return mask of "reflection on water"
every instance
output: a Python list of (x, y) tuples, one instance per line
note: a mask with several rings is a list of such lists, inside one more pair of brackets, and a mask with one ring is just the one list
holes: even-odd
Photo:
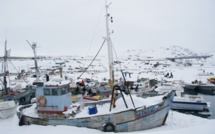
[(204, 96), (202, 97), (206, 100), (204, 101), (210, 102), (210, 104), (209, 111), (212, 115), (207, 118), (210, 119), (215, 119), (215, 96), (213, 95), (209, 95), (201, 94), (199, 93), (200, 96)]
[(181, 110), (177, 110), (177, 111), (182, 113), (189, 114), (204, 118), (213, 119), (215, 118), (212, 118), (213, 114), (213, 113), (209, 111), (211, 110), (205, 111), (191, 111)]

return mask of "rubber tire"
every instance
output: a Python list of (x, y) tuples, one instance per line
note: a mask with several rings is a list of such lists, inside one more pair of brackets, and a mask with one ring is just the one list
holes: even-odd
[(115, 132), (115, 126), (111, 123), (106, 123), (103, 128), (103, 131), (106, 132)]

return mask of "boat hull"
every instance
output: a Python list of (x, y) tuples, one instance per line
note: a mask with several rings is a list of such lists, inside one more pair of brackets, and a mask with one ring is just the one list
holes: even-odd
[(208, 84), (204, 85), (199, 85), (196, 90), (198, 91), (196, 92), (203, 93), (213, 95), (215, 95), (215, 85), (211, 84), (212, 85), (206, 85)]
[(202, 111), (206, 109), (207, 109), (207, 103), (205, 102), (200, 103), (202, 102), (187, 102), (173, 101), (172, 104), (171, 109), (178, 110), (185, 110), (198, 111)]
[(32, 96), (32, 89), (23, 89), (22, 92), (15, 94), (5, 96), (1, 98), (1, 100), (6, 101), (15, 100), (13, 101), (19, 102), (20, 106), (21, 105), (29, 104)]
[(175, 92), (173, 91), (164, 97), (162, 102), (152, 106), (146, 107), (145, 106), (128, 110), (115, 113), (108, 114), (102, 115), (98, 115), (81, 118), (71, 118), (67, 119), (59, 117), (54, 118), (54, 117), (47, 119), (49, 118), (38, 118), (32, 117), (28, 115), (23, 114), (22, 112), (25, 107), (20, 107), (18, 113), (17, 112), (19, 119), (20, 117), (20, 125), (34, 124), (43, 125), (54, 125), (52, 126), (61, 125), (66, 125), (71, 126), (84, 127), (96, 129), (103, 131), (124, 132), (126, 132), (144, 130), (157, 127), (164, 125), (171, 105), (172, 100), (175, 94)]
[(1, 104), (0, 107), (0, 118), (4, 119), (9, 117), (15, 114), (16, 112), (17, 105), (15, 103), (9, 104), (7, 104), (11, 102), (10, 101), (6, 102), (8, 101), (4, 102), (0, 102), (0, 103), (4, 103), (3, 105)]
[(197, 88), (198, 84), (186, 84), (185, 83), (184, 88), (190, 90), (195, 90)]

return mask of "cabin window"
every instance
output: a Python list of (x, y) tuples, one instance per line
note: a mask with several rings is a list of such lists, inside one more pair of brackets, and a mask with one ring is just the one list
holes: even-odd
[(63, 95), (67, 93), (67, 88), (66, 87), (62, 87), (61, 90), (61, 95)]
[(69, 85), (65, 88), (68, 90), (66, 90), (68, 94), (70, 91), (71, 91)]
[(50, 89), (46, 89), (48, 88), (44, 89), (44, 95), (50, 95)]
[(52, 89), (52, 95), (58, 95), (58, 92), (56, 88)]

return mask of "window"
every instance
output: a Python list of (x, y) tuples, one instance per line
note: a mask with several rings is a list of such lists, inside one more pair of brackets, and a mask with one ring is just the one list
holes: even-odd
[(67, 93), (67, 88), (66, 87), (62, 87), (61, 90), (61, 95), (63, 95)]
[(58, 92), (56, 88), (52, 89), (52, 95), (58, 95)]
[(45, 88), (44, 91), (44, 95), (50, 95), (50, 89)]

